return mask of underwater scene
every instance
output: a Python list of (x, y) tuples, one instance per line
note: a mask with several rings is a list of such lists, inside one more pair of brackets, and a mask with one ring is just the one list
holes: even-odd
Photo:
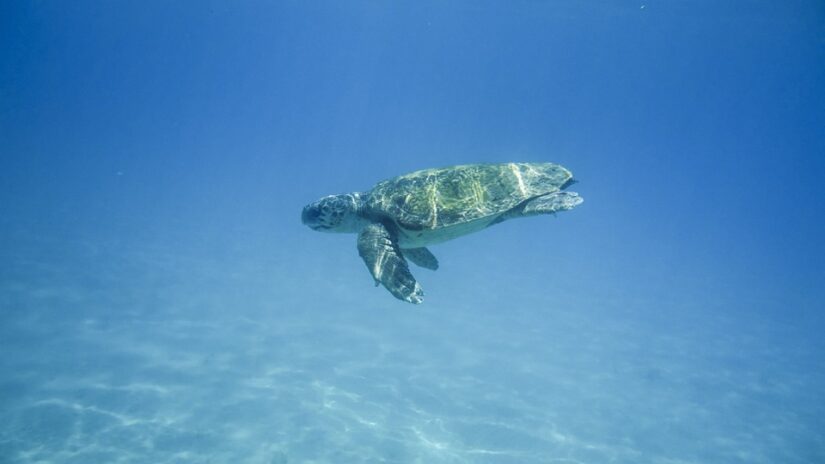
[(728, 464), (821, 463), (825, 461), (825, 11), (821, 1), (417, 1), (127, 2), (1, 1), (0, 7), (0, 463), (107, 463)]

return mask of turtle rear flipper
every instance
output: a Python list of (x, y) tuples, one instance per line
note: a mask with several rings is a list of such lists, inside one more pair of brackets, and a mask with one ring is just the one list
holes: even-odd
[(407, 263), (402, 254), (393, 235), (381, 223), (374, 223), (365, 227), (358, 236), (358, 247), (359, 253), (376, 282), (376, 285), (381, 284), (397, 298), (415, 304), (420, 304), (423, 300), (423, 291), (410, 272)]
[(411, 261), (415, 264), (421, 267), (432, 270), (437, 270), (439, 266), (438, 260), (436, 258), (426, 247), (419, 247), (417, 248), (411, 248), (403, 249), (402, 252), (403, 256)]
[(554, 214), (559, 211), (564, 211), (572, 209), (584, 201), (576, 192), (556, 192), (550, 194), (537, 197), (527, 201), (521, 211), (521, 216), (529, 216), (541, 214)]

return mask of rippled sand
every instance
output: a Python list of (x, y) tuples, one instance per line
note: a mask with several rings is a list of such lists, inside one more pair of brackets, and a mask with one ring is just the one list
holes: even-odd
[(429, 302), (422, 309), (410, 310), (378, 292), (363, 292), (324, 274), (285, 273), (273, 277), (239, 263), (232, 270), (213, 262), (136, 252), (116, 259), (95, 259), (80, 268), (20, 258), (3, 283), (0, 380), (0, 462), (43, 463), (475, 463), (806, 463), (825, 459), (821, 430), (823, 377), (821, 365), (803, 345), (776, 345), (777, 329), (766, 325), (738, 326), (734, 316), (657, 318), (653, 311), (632, 318), (633, 309), (583, 296), (577, 305), (553, 305), (539, 292), (506, 299), (488, 295), (475, 301)]

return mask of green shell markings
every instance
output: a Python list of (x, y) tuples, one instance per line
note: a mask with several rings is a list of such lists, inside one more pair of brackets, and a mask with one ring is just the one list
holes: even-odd
[(407, 260), (434, 271), (438, 266), (437, 260), (426, 247), (481, 230), (508, 219), (559, 212), (572, 209), (583, 201), (579, 195), (565, 190), (575, 182), (570, 171), (559, 165), (550, 163), (503, 163), (465, 165), (436, 169), (426, 169), (379, 182), (370, 191), (328, 196), (306, 206), (302, 213), (302, 222), (313, 229), (321, 231), (358, 233), (358, 249), (377, 285), (382, 283), (396, 298), (416, 304), (422, 302), (423, 292), (409, 270)]

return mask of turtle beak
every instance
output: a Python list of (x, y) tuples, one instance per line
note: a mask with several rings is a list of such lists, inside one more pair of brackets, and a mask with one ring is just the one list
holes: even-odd
[(324, 223), (321, 210), (315, 203), (305, 206), (301, 214), (302, 223), (314, 230), (319, 231), (323, 231), (331, 229), (331, 227)]
[(318, 226), (318, 220), (320, 217), (320, 210), (312, 205), (308, 205), (303, 208), (302, 215), (301, 214), (302, 223), (314, 229)]

